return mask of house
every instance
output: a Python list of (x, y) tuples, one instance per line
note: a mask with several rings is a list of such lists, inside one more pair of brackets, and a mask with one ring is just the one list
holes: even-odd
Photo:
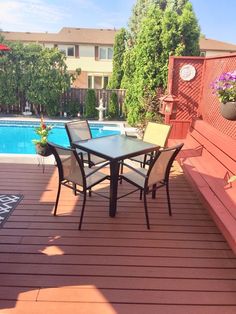
[(64, 27), (57, 33), (42, 33), (20, 32), (1, 32), (7, 41), (19, 41), (25, 43), (37, 43), (46, 48), (51, 48), (56, 47), (65, 53), (67, 58), (66, 63), (70, 72), (74, 72), (76, 68), (81, 68), (81, 74), (74, 83), (74, 86), (82, 88), (105, 88), (112, 72), (112, 63), (114, 39), (117, 31), (114, 29), (99, 29), (77, 28), (70, 28)]
[[(98, 89), (105, 88), (112, 73), (112, 62), (114, 41), (117, 30), (115, 29), (103, 29), (81, 28), (72, 28), (64, 27), (57, 33), (43, 33), (21, 32), (0, 32), (8, 41), (19, 41), (27, 44), (35, 42), (42, 45), (44, 47), (50, 48), (57, 47), (64, 52), (67, 58), (66, 63), (70, 72), (74, 72), (76, 68), (81, 68), (81, 73), (77, 80), (73, 83), (74, 87), (87, 88), (96, 88)], [(236, 45), (231, 44), (211, 39), (201, 38), (200, 41), (200, 52), (201, 56), (211, 56), (236, 52)]]
[(203, 56), (207, 56), (205, 57), (220, 55), (231, 53), (236, 53), (236, 45), (233, 44), (220, 41), (206, 38), (200, 38), (199, 44), (200, 46), (200, 55)]

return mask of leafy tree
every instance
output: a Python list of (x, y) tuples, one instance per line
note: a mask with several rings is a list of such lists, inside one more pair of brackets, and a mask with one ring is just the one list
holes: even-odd
[(124, 28), (120, 28), (122, 29), (116, 34), (114, 46), (113, 63), (113, 72), (111, 77), (109, 81), (108, 88), (111, 89), (119, 89), (121, 84), (121, 82), (123, 75), (123, 64), (124, 54), (126, 47), (126, 31)]
[(32, 81), (26, 93), (26, 97), (31, 103), (36, 104), (43, 104), (46, 108), (49, 115), (56, 115), (59, 110), (60, 101), (60, 97), (63, 92), (67, 90), (70, 86), (71, 80), (71, 75), (67, 71), (67, 67), (65, 63), (65, 55), (61, 53), (58, 49), (42, 49), (40, 56), (36, 61), (36, 67), (30, 71), (31, 77), (29, 76)]
[(93, 89), (89, 89), (87, 92), (85, 99), (85, 114), (86, 118), (93, 118), (97, 117), (98, 113), (98, 111), (96, 109), (96, 97), (95, 90)]
[(36, 105), (44, 105), (48, 114), (51, 115), (55, 115), (59, 110), (60, 98), (61, 94), (69, 88), (72, 80), (76, 77), (68, 73), (65, 61), (65, 55), (57, 49), (45, 49), (39, 45), (35, 44), (24, 45), (21, 43), (14, 42), (16, 43), (8, 43), (12, 50), (0, 60), (0, 87), (5, 86), (5, 88), (1, 88), (0, 97), (0, 102), (6, 105), (18, 103), (23, 108), (25, 107), (26, 101), (30, 102), (34, 107), (37, 115)]

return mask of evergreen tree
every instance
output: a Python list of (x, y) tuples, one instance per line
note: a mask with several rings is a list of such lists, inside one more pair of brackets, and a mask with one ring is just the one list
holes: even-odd
[(113, 72), (111, 77), (109, 81), (108, 88), (111, 89), (119, 89), (121, 85), (121, 81), (123, 76), (123, 66), (124, 55), (126, 47), (126, 31), (124, 28), (120, 28), (122, 29), (116, 34), (114, 46), (113, 61)]
[(161, 82), (160, 86), (165, 88), (167, 83), (168, 65), (168, 60), (170, 55), (181, 56), (184, 50), (184, 46), (182, 42), (182, 38), (179, 29), (178, 14), (170, 8), (167, 8), (164, 13), (162, 20), (162, 27), (161, 38), (162, 50), (160, 54), (160, 61), (161, 65), (159, 69), (159, 74)]
[(128, 122), (132, 125), (145, 119), (146, 114), (145, 107), (145, 99), (149, 99), (155, 96), (156, 87), (161, 85), (160, 77), (158, 73), (160, 66), (161, 40), (160, 42), (161, 31), (162, 11), (157, 6), (153, 5), (149, 9), (146, 16), (143, 20), (140, 29), (140, 31), (137, 35), (137, 42), (133, 49), (133, 52), (135, 56), (135, 66), (134, 73), (126, 92), (125, 104), (128, 108), (128, 116), (127, 114)]
[(183, 6), (182, 13), (179, 17), (179, 28), (182, 40), (183, 46), (184, 44), (184, 49), (182, 53), (182, 55), (190, 56), (199, 55), (200, 51), (199, 47), (200, 29), (196, 16), (193, 10), (192, 4), (189, 2), (185, 2), (187, 3)]
[(160, 9), (164, 11), (166, 7), (169, 0), (137, 0), (136, 4), (134, 5), (132, 10), (132, 14), (129, 20), (129, 29), (132, 42), (134, 43), (136, 39), (138, 33), (140, 29), (140, 26), (142, 22), (142, 20), (146, 15), (148, 9), (151, 5), (155, 5), (159, 7)]
[(121, 87), (126, 89), (125, 107), (127, 112), (128, 122), (134, 125), (148, 118), (153, 118), (153, 112), (158, 110), (158, 104), (156, 100), (156, 93), (157, 89), (160, 91), (166, 87), (169, 55), (199, 55), (199, 41), (200, 31), (198, 23), (189, 0), (145, 0), (143, 1), (137, 0), (130, 22), (131, 34), (131, 40), (124, 55), (124, 63), (123, 61), (124, 75), (122, 80)]
[(112, 92), (109, 103), (108, 110), (108, 114), (109, 118), (114, 119), (114, 118), (118, 118), (119, 114), (119, 108), (118, 97), (116, 93), (114, 92)]
[(86, 118), (93, 118), (97, 117), (98, 113), (98, 111), (96, 109), (96, 97), (95, 90), (93, 89), (89, 89), (87, 92), (85, 99), (85, 114)]

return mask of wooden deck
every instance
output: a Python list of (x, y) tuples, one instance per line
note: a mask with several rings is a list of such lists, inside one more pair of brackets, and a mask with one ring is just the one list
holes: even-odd
[[(132, 313), (195, 314), (221, 314), (236, 313), (236, 257), (185, 179), (180, 168), (176, 165), (171, 177), (171, 189), (173, 216), (168, 216), (164, 189), (159, 191), (158, 200), (149, 200), (151, 231), (146, 230), (143, 206), (136, 193), (119, 201), (117, 217), (109, 218), (107, 200), (94, 195), (88, 200), (82, 231), (77, 231), (81, 201), (68, 189), (63, 189), (57, 217), (52, 216), (57, 184), (57, 174), (54, 166), (47, 166), (44, 174), (38, 165), (8, 164), (1, 163), (0, 168), (0, 193), (23, 193), (24, 198), (11, 215), (0, 232), (0, 313), (45, 314), (77, 313), (96, 314)], [(103, 183), (97, 188), (104, 193), (108, 193), (107, 183)], [(124, 183), (119, 188), (121, 193), (131, 187)]]

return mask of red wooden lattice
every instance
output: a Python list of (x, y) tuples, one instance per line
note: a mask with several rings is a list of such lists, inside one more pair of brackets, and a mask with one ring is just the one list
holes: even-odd
[[(187, 121), (191, 122), (198, 117), (202, 119), (224, 134), (236, 140), (236, 125), (235, 121), (230, 121), (223, 118), (220, 113), (220, 104), (218, 98), (212, 92), (211, 83), (216, 79), (224, 72), (232, 71), (236, 69), (236, 54), (208, 58), (194, 57), (171, 57), (169, 65), (168, 90), (168, 93), (177, 96), (178, 102), (175, 109), (175, 113), (170, 116), (175, 130), (175, 139), (183, 132), (183, 126)], [(196, 70), (196, 75), (191, 81), (184, 81), (180, 76), (180, 70), (186, 63), (194, 66)]]

